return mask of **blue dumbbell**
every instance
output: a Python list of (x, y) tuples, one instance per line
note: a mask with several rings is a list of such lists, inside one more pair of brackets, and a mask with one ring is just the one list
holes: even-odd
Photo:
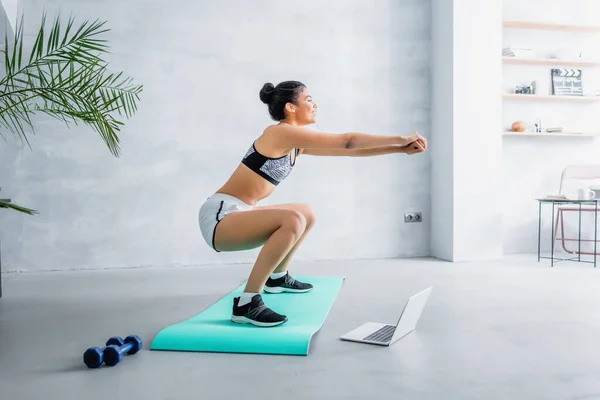
[[(106, 347), (102, 349), (98, 347), (89, 348), (84, 354), (83, 358), (85, 365), (89, 368), (97, 368), (101, 366), (104, 361), (104, 351)], [(125, 343), (123, 339), (119, 337), (112, 337), (106, 342), (106, 346), (116, 345), (117, 346), (121, 346)]]
[(104, 361), (107, 366), (114, 366), (118, 364), (122, 359), (125, 354), (132, 355), (137, 353), (142, 347), (142, 339), (135, 335), (126, 337), (124, 344), (118, 345), (114, 344), (108, 345), (104, 350), (103, 355)]

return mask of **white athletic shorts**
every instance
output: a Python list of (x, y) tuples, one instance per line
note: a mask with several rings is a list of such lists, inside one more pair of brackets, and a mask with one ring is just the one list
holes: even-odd
[(201, 207), (199, 211), (199, 224), (201, 232), (207, 244), (213, 249), (218, 252), (214, 244), (214, 237), (216, 228), (219, 222), (227, 215), (234, 212), (246, 211), (250, 210), (254, 207), (233, 196), (220, 193), (216, 193), (209, 197)]

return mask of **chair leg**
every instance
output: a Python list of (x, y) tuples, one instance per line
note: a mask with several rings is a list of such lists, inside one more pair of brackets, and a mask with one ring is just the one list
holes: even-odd
[[(563, 210), (559, 210), (558, 213), (560, 221), (561, 233), (561, 243), (564, 251), (571, 254), (573, 253), (566, 247), (564, 221), (564, 217)], [(558, 223), (558, 218), (557, 220), (557, 225)]]
[[(553, 221), (554, 224), (555, 222), (555, 227), (554, 231), (553, 242), (554, 244), (556, 242), (558, 233), (558, 229), (559, 221), (561, 218), (562, 211), (560, 210), (558, 210), (556, 220), (556, 222)], [(564, 238), (564, 232), (562, 235), (562, 238)], [(563, 247), (564, 249), (564, 245), (563, 243)]]
[[(558, 220), (560, 217), (561, 232), (562, 230), (561, 238), (562, 246), (565, 252), (571, 254), (590, 255), (594, 255), (594, 251), (588, 252), (582, 251), (570, 250), (567, 248), (566, 243), (567, 238), (565, 237), (564, 220), (563, 210), (558, 210), (557, 219), (557, 226), (558, 224)], [(582, 242), (586, 242), (589, 241), (593, 242), (595, 240), (591, 239), (593, 240), (582, 240)], [(597, 252), (595, 255), (600, 255), (600, 252)], [(578, 240), (576, 239), (571, 239), (574, 240)]]

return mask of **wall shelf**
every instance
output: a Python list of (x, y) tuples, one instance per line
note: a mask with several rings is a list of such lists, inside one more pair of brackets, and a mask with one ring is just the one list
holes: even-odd
[(530, 58), (508, 57), (502, 57), (503, 62), (509, 64), (541, 65), (558, 66), (593, 66), (600, 65), (600, 61), (586, 61), (578, 59), (567, 60), (563, 59), (544, 59)]
[(569, 32), (600, 32), (600, 26), (572, 25), (557, 24), (543, 23), (532, 22), (516, 21), (503, 21), (503, 27), (506, 28), (520, 29), (539, 30), (547, 30)]
[(504, 131), (502, 136), (510, 136), (533, 137), (587, 137), (585, 138), (596, 137), (600, 135), (597, 133), (576, 133), (562, 132), (552, 133), (544, 132), (540, 133), (530, 132), (522, 132)]
[[(579, 58), (574, 54), (572, 59), (549, 58), (538, 58), (533, 53), (518, 57), (512, 57), (502, 56), (502, 63), (506, 65), (547, 66), (553, 68), (570, 68), (575, 69), (579, 68), (600, 66), (600, 59), (593, 59)], [(503, 28), (513, 29), (547, 31), (553, 31), (565, 33), (600, 33), (600, 26), (586, 25), (577, 25), (509, 20), (503, 20)], [(582, 105), (589, 103), (600, 102), (600, 96), (561, 96), (545, 94), (531, 94), (503, 93), (503, 101), (530, 101), (574, 103)], [(600, 137), (600, 132), (571, 132), (567, 131), (561, 132), (514, 132), (503, 128), (502, 137), (530, 137), (587, 138)]]
[(562, 95), (564, 96), (552, 95), (539, 95), (523, 94), (505, 93), (502, 98), (509, 100), (544, 101), (576, 102), (579, 103), (596, 102), (600, 102), (600, 96), (570, 96)]

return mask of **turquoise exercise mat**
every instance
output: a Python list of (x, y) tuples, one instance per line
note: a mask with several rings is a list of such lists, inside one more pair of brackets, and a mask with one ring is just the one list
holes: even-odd
[(306, 293), (298, 293), (262, 294), (265, 304), (274, 310), (288, 317), (288, 322), (274, 327), (257, 327), (247, 324), (238, 324), (230, 321), (234, 297), (242, 293), (245, 283), (199, 314), (185, 321), (166, 327), (158, 333), (151, 345), (150, 350), (190, 351), (300, 355), (307, 355), (312, 336), (321, 328), (343, 284), (344, 277), (310, 277), (295, 277), (301, 281), (313, 284), (313, 290)]

